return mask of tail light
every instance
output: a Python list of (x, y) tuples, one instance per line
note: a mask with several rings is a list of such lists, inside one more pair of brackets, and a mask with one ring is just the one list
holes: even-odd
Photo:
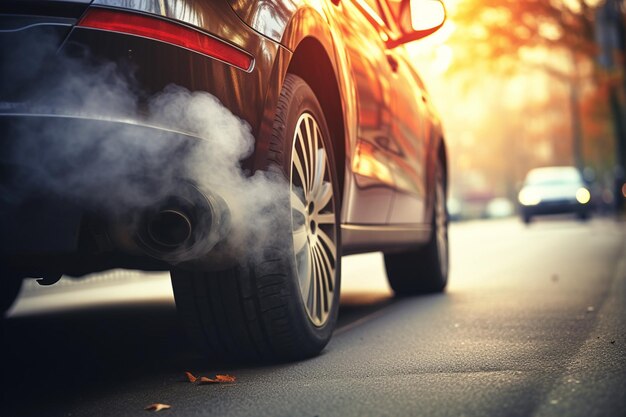
[(87, 11), (78, 23), (77, 27), (96, 29), (144, 37), (156, 40), (188, 49), (195, 52), (220, 60), (248, 72), (252, 70), (253, 58), (245, 52), (225, 42), (193, 28), (159, 18), (137, 13), (108, 9), (94, 8)]

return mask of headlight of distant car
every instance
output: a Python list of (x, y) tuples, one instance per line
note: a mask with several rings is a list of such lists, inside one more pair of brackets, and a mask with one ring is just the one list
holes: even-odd
[(525, 206), (531, 206), (539, 204), (541, 202), (541, 198), (535, 193), (530, 190), (526, 189), (522, 189), (518, 196), (519, 203)]
[(590, 193), (586, 188), (582, 187), (577, 190), (576, 195), (576, 200), (581, 204), (585, 204), (589, 202), (591, 197)]

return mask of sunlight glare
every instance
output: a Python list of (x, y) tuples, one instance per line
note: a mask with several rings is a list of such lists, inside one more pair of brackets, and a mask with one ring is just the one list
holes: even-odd
[(434, 0), (421, 0), (411, 7), (411, 22), (414, 30), (428, 30), (441, 25), (445, 19), (445, 10), (441, 2)]

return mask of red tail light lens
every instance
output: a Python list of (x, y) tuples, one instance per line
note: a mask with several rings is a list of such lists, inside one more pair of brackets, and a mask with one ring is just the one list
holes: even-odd
[(78, 23), (79, 27), (98, 29), (150, 38), (188, 49), (225, 62), (246, 71), (251, 71), (253, 62), (252, 57), (245, 52), (231, 45), (192, 28), (158, 18), (136, 13), (106, 9), (95, 8), (89, 10)]

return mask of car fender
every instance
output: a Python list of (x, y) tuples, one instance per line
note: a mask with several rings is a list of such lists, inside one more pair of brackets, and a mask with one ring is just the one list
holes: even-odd
[[(244, 5), (240, 2), (231, 1), (231, 5), (240, 18), (253, 29), (265, 36), (280, 43), (281, 50), (273, 66), (271, 82), (281, 87), (294, 57), (299, 48), (305, 40), (314, 40), (321, 46), (331, 66), (339, 95), (343, 122), (342, 127), (344, 162), (343, 173), (344, 197), (350, 184), (352, 152), (356, 140), (357, 118), (357, 103), (348, 58), (342, 43), (342, 36), (332, 23), (336, 13), (340, 13), (342, 9), (341, 3), (335, 6), (329, 2), (301, 1), (271, 1)], [(271, 133), (271, 125), (279, 96), (273, 91), (268, 91), (268, 96), (265, 102), (265, 113), (257, 146), (258, 160), (262, 160), (262, 154)]]
[(331, 24), (335, 12), (340, 10), (340, 5), (337, 10), (329, 3), (331, 7), (322, 9), (304, 6), (297, 10), (286, 27), (280, 43), (292, 51), (296, 51), (301, 43), (306, 39), (311, 38), (318, 42), (323, 47), (324, 51), (330, 62), (340, 96), (344, 130), (343, 135), (345, 158), (345, 184), (349, 184), (348, 178), (351, 174), (350, 163), (357, 136), (357, 99), (348, 57), (343, 46), (343, 39), (336, 26)]

